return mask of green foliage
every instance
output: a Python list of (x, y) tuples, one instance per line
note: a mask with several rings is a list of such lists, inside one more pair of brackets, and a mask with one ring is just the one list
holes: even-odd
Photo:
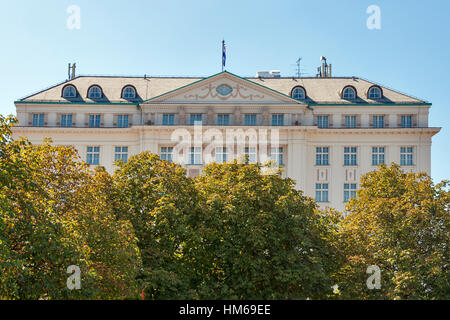
[[(61, 146), (51, 146), (47, 140), (42, 145), (34, 146), (24, 140), (16, 141), (11, 140), (9, 127), (12, 119), (0, 118), (2, 131), (0, 161), (0, 226), (1, 230), (0, 237), (1, 246), (0, 255), (0, 299), (39, 299), (118, 298), (130, 296), (130, 288), (133, 288), (133, 270), (137, 269), (138, 259), (132, 227), (125, 221), (118, 220), (113, 216), (106, 197), (107, 185), (111, 181), (101, 184), (101, 173), (94, 174), (87, 165), (79, 160), (74, 149)], [(82, 290), (68, 290), (66, 286), (67, 275), (66, 270), (71, 264), (81, 267)], [(129, 289), (120, 292), (111, 282), (106, 285), (108, 277)], [(121, 280), (126, 272), (131, 274)]]
[[(450, 218), (449, 214), (450, 196), (448, 189), (448, 182), (443, 182), (437, 185), (433, 184), (430, 177), (423, 173), (404, 173), (398, 165), (393, 164), (389, 167), (381, 165), (378, 170), (367, 174), (361, 179), (361, 187), (356, 197), (349, 202), (347, 209), (350, 213), (343, 222), (339, 246), (348, 259), (336, 277), (343, 298), (358, 299), (450, 299), (449, 251), (450, 235)], [(381, 290), (368, 290), (366, 286), (366, 268), (371, 265), (377, 265), (381, 270)]]

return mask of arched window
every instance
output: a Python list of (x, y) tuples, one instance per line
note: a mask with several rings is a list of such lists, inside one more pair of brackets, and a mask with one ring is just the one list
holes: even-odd
[(93, 86), (91, 86), (88, 90), (88, 98), (93, 99), (98, 99), (102, 98), (103, 95), (102, 90), (99, 86), (95, 85)]
[(135, 99), (136, 97), (136, 91), (134, 87), (132, 86), (125, 86), (122, 91), (122, 98), (125, 99)]
[(345, 99), (351, 100), (356, 98), (356, 91), (353, 87), (349, 86), (348, 86), (344, 88), (342, 94), (342, 98)]
[(292, 88), (292, 90), (291, 95), (293, 99), (300, 100), (304, 100), (306, 97), (305, 89), (299, 86)]
[(64, 87), (63, 90), (62, 96), (65, 98), (75, 98), (77, 96), (77, 92), (76, 88), (72, 85), (68, 85)]
[(368, 98), (374, 100), (383, 98), (382, 97), (382, 92), (381, 88), (377, 86), (374, 86), (370, 88), (368, 92)]

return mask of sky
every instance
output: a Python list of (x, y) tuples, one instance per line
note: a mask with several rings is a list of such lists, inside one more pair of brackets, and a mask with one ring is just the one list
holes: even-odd
[[(302, 56), (301, 69), (303, 76), (315, 76), (320, 56), (325, 56), (333, 66), (333, 76), (358, 76), (432, 103), (429, 126), (442, 128), (441, 132), (433, 137), (432, 154), (432, 176), (435, 182), (450, 178), (449, 162), (450, 154), (450, 83), (449, 79), (450, 65), (450, 0), (398, 0), (320, 0), (279, 0), (275, 1), (255, 0), (151, 0), (70, 0), (10, 1), (0, 0), (0, 114), (15, 114), (14, 101), (67, 79), (67, 63), (77, 62), (77, 74), (128, 75), (209, 76), (221, 71), (221, 40), (225, 40), (227, 47), (227, 70), (241, 76), (253, 76), (260, 70), (280, 70), (283, 77), (296, 74), (296, 60)], [(367, 10), (373, 4), (380, 9), (379, 29), (368, 28), (367, 21), (374, 22)], [(72, 5), (80, 9), (79, 29), (74, 22), (74, 11), (67, 11)]]

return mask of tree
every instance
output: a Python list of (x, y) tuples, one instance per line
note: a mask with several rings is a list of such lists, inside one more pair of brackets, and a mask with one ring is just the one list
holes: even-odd
[[(0, 117), (1, 130), (0, 173), (0, 241), (2, 245), (0, 252), (0, 298), (13, 299), (119, 298), (124, 296), (116, 291), (106, 290), (105, 278), (118, 269), (132, 273), (139, 261), (131, 226), (111, 215), (106, 202), (100, 201), (106, 197), (102, 192), (108, 190), (101, 184), (95, 183), (100, 174), (95, 175), (86, 164), (80, 161), (74, 149), (62, 146), (51, 146), (47, 139), (42, 145), (34, 146), (24, 139), (17, 141), (11, 139), (10, 127), (13, 123), (13, 119)], [(69, 291), (65, 284), (68, 277), (66, 270), (72, 265), (76, 265), (81, 268), (82, 290)], [(133, 287), (133, 282), (122, 282), (123, 285)], [(113, 258), (106, 255), (111, 252), (115, 253)], [(93, 240), (99, 239), (105, 242)]]
[(158, 156), (148, 152), (144, 152), (138, 155), (132, 156), (127, 163), (119, 162), (118, 169), (113, 176), (115, 188), (118, 194), (118, 216), (131, 222), (135, 230), (142, 259), (142, 270), (139, 276), (141, 288), (148, 299), (180, 299), (195, 298), (195, 289), (190, 285), (192, 270), (185, 262), (186, 240), (195, 236), (195, 232), (191, 229), (191, 221), (197, 216), (197, 194), (193, 181), (186, 176), (186, 171), (176, 164), (160, 160)]
[[(361, 188), (347, 206), (349, 214), (343, 222), (340, 234), (340, 246), (348, 259), (336, 276), (342, 297), (353, 299), (450, 299), (450, 275), (449, 270), (450, 218), (449, 213), (450, 195), (447, 181), (434, 185), (430, 177), (424, 173), (404, 173), (398, 165), (393, 164), (389, 167), (381, 165), (378, 170), (367, 174), (361, 178)], [(381, 271), (381, 290), (367, 290), (366, 279), (370, 276), (365, 272), (370, 265), (377, 265)]]
[(333, 246), (328, 242), (336, 228), (336, 217), (319, 212), (314, 201), (295, 189), (294, 180), (281, 178), (279, 174), (264, 175), (260, 165), (234, 163), (208, 165), (196, 180), (196, 187), (201, 196), (200, 200), (201, 214), (196, 220), (195, 229), (198, 237), (187, 245), (192, 248), (186, 254), (194, 265), (197, 272), (197, 284), (200, 299), (293, 299), (322, 298), (331, 293), (332, 284), (330, 276), (334, 269), (333, 258)]

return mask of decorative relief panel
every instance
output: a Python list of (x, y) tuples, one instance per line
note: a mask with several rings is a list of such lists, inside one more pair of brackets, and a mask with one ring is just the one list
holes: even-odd
[(354, 168), (350, 169), (345, 169), (345, 181), (348, 182), (357, 182), (356, 179), (356, 169)]
[(260, 100), (266, 97), (262, 94), (254, 92), (246, 87), (239, 84), (240, 83), (236, 83), (231, 86), (227, 84), (221, 84), (219, 85), (211, 84), (204, 86), (199, 89), (202, 93), (197, 93), (185, 94), (184, 97), (187, 100), (193, 99), (194, 100), (204, 100), (210, 98), (218, 98), (222, 100), (227, 100), (231, 98), (240, 98), (246, 100)]
[(320, 182), (327, 182), (328, 180), (328, 168), (318, 168), (317, 171), (317, 181)]

